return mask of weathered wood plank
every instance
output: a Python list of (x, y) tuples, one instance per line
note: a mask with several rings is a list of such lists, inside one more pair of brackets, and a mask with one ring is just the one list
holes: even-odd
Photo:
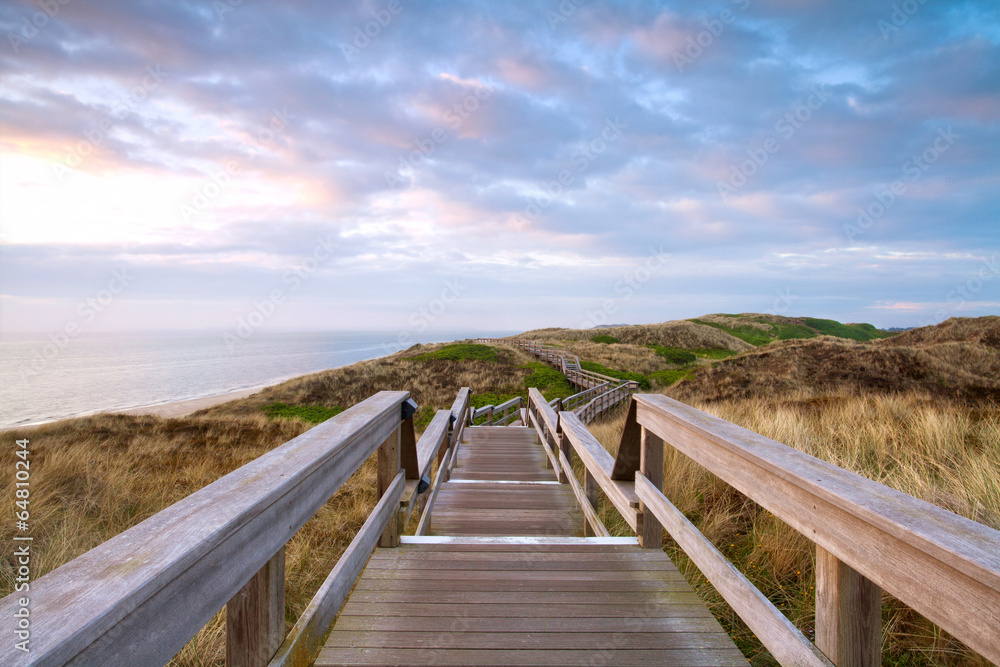
[[(401, 423), (400, 407), (408, 392), (381, 392), (253, 461), (32, 583), (32, 662), (41, 665), (61, 665), (72, 661), (109, 667), (165, 663), (240, 590)], [(9, 642), (0, 644), (0, 664), (20, 664), (24, 655)], [(0, 600), (0, 615), (13, 619), (16, 595)]]
[(816, 646), (838, 667), (876, 667), (882, 663), (882, 618), (881, 589), (821, 547), (817, 547), (816, 574)]
[(448, 465), (452, 450), (448, 450), (438, 469), (421, 516), (415, 531), (415, 535), (425, 535), (430, 527), (431, 517), (437, 496), (439, 492), (448, 469)]
[[(401, 469), (401, 429), (396, 429), (383, 443), (379, 448), (377, 455), (377, 491), (379, 498), (384, 496), (397, 477)], [(395, 516), (386, 523), (379, 541), (379, 545), (385, 547), (398, 547), (403, 522), (400, 511)]]
[[(439, 410), (422, 434), (416, 445), (418, 468), (416, 479), (420, 478), (430, 469), (430, 465), (446, 437), (448, 433), (450, 422), (450, 410)], [(408, 470), (408, 478), (413, 478)]]
[(591, 650), (525, 650), (516, 652), (516, 663), (490, 649), (456, 649), (450, 650), (396, 649), (389, 651), (367, 648), (345, 649), (324, 649), (316, 663), (316, 667), (326, 667), (336, 665), (397, 665), (459, 667), (472, 667), (482, 665), (516, 665), (520, 667), (531, 667), (579, 665), (591, 665), (596, 658), (599, 664), (610, 664), (624, 666), (670, 665), (675, 666), (696, 665), (703, 667), (738, 665), (744, 667), (748, 664), (737, 649), (622, 650), (618, 647), (610, 647), (596, 654)]
[[(646, 480), (658, 490), (662, 490), (664, 461), (663, 456), (663, 440), (643, 427), (641, 434), (641, 441), (640, 470)], [(659, 522), (644, 504), (640, 503), (639, 514), (642, 523), (637, 530), (640, 546), (647, 548), (662, 549), (663, 530)]]
[[(556, 616), (548, 618), (477, 616), (480, 622), (469, 624), (468, 631), (500, 633), (531, 632), (557, 632), (582, 634), (604, 632), (706, 633), (718, 631), (718, 625), (713, 620), (705, 617), (676, 616), (666, 617), (579, 617), (569, 618)], [(414, 617), (346, 615), (337, 620), (338, 629), (348, 631), (403, 631), (440, 632), (442, 627), (441, 617), (418, 616)], [(457, 627), (453, 632), (460, 634), (467, 630)]]
[(614, 481), (610, 477), (614, 461), (610, 455), (575, 415), (567, 412), (561, 412), (560, 417), (564, 437), (568, 437), (574, 448), (605, 494), (630, 526), (636, 530), (639, 500), (634, 491), (634, 482)]
[(265, 667), (278, 649), (285, 637), (285, 550), (284, 545), (226, 605), (226, 667)]
[(404, 486), (405, 473), (400, 471), (312, 599), (267, 667), (294, 667), (308, 663), (314, 659), (330, 626), (364, 568), (386, 525), (394, 518)]
[[(547, 631), (514, 633), (506, 635), (472, 629), (460, 632), (452, 632), (445, 628), (443, 632), (389, 631), (343, 631), (334, 633), (326, 644), (326, 648), (367, 648), (390, 649), (422, 648), (426, 650), (443, 649), (491, 649), (499, 651), (519, 651), (536, 649), (553, 650), (573, 649), (595, 651), (607, 648), (623, 651), (642, 649), (732, 649), (732, 641), (726, 636), (710, 632), (695, 633), (607, 632), (588, 635)], [(474, 627), (479, 623), (468, 623)]]
[(644, 505), (652, 511), (672, 537), (740, 617), (781, 664), (832, 667), (828, 659), (717, 549), (697, 529), (641, 472), (636, 474), (636, 490)]
[(608, 537), (610, 534), (598, 516), (575, 476), (574, 472), (571, 465), (561, 450), (559, 453), (559, 461), (566, 476), (570, 487), (576, 497), (579, 506), (583, 513), (586, 526), (592, 531), (594, 535), (601, 537)]

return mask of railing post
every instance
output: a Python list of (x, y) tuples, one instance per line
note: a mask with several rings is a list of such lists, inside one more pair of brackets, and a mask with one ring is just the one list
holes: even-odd
[[(379, 500), (384, 495), (399, 472), (401, 467), (401, 450), (400, 445), (401, 429), (397, 428), (380, 446), (377, 453), (377, 474), (378, 496)], [(380, 538), (378, 546), (383, 547), (397, 547), (400, 543), (401, 524), (402, 515), (397, 509), (396, 516), (389, 521)]]
[[(662, 492), (663, 480), (663, 441), (656, 435), (642, 426), (640, 452), (640, 471), (656, 488)], [(641, 501), (637, 524), (637, 533), (641, 547), (661, 549), (663, 530), (660, 523)]]
[(817, 545), (816, 573), (816, 646), (838, 667), (876, 667), (881, 664), (881, 588), (841, 561), (836, 556)]
[[(597, 481), (588, 470), (584, 467), (584, 491), (588, 501), (595, 510), (597, 510), (599, 501), (598, 492), (599, 487)], [(593, 537), (595, 534), (590, 524), (585, 517), (584, 522), (584, 537)]]
[[(568, 463), (572, 464), (573, 460), (573, 450), (571, 441), (562, 431), (561, 418), (557, 425), (557, 432), (555, 435), (555, 443), (565, 456)], [(559, 475), (558, 481), (562, 484), (568, 483), (568, 474), (560, 464), (558, 471)], [(561, 407), (561, 399), (558, 405)]]
[(285, 547), (283, 546), (226, 605), (226, 667), (266, 667), (283, 642), (285, 635)]

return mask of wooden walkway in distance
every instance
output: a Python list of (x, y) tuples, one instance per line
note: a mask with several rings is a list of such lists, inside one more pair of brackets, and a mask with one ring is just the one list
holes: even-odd
[(583, 516), (568, 485), (557, 483), (533, 429), (521, 427), (467, 427), (452, 476), (441, 488), (432, 512), (431, 536), (404, 538), (401, 547), (377, 549), (339, 616), (315, 665), (505, 665), (528, 667), (535, 665), (745, 665), (749, 664), (666, 555), (659, 549), (640, 549), (635, 538), (583, 538)]

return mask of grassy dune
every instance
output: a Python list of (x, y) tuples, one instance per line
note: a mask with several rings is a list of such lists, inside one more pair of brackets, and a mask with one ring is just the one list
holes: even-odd
[[(668, 387), (666, 381), (653, 387), (716, 415), (995, 528), (1000, 528), (1000, 421), (995, 391), (1000, 361), (1000, 318), (957, 320), (883, 340), (860, 341), (826, 336), (777, 340), (757, 347), (716, 327), (690, 321), (604, 330), (619, 343), (592, 342), (593, 331), (550, 330), (530, 333), (609, 368), (652, 375), (671, 372), (686, 376)], [(491, 353), (423, 345), (393, 356), (298, 378), (247, 397), (176, 420), (147, 416), (102, 415), (7, 432), (5, 437), (32, 439), (32, 520), (38, 577), (308, 429), (313, 422), (385, 389), (408, 389), (421, 406), (417, 424), (426, 423), (435, 410), (449, 407), (459, 387), (471, 386), (479, 401), (525, 394), (528, 384), (542, 387), (549, 397), (566, 391), (565, 381), (519, 349), (500, 347)], [(667, 451), (666, 494), (774, 601), (807, 633), (813, 628), (812, 544), (682, 456)], [(369, 461), (294, 538), (287, 548), (287, 624), (291, 626), (375, 504), (374, 461)], [(897, 602), (887, 598), (884, 608), (887, 665), (978, 665), (984, 663)], [(668, 544), (668, 551), (756, 665), (774, 664), (749, 632), (676, 549)], [(223, 617), (221, 612), (170, 664), (179, 666), (223, 665)], [(614, 453), (623, 421), (623, 414), (593, 426), (597, 437)], [(13, 590), (12, 563), (6, 558), (0, 571), (0, 596)], [(627, 535), (625, 523), (608, 507), (601, 508), (608, 527)], [(0, 481), (0, 493), (12, 495), (12, 478)], [(2, 525), (0, 539), (11, 540), (11, 526)]]

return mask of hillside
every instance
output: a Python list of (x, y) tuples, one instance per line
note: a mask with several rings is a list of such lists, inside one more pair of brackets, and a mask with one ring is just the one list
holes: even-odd
[(653, 387), (668, 387), (689, 376), (703, 366), (758, 350), (766, 346), (769, 351), (777, 342), (793, 340), (870, 341), (892, 337), (892, 333), (880, 330), (869, 324), (845, 324), (832, 320), (801, 317), (789, 317), (752, 313), (738, 314), (711, 314), (688, 320), (671, 321), (657, 324), (603, 327), (599, 330), (585, 330), (550, 328), (525, 332), (516, 337), (543, 340), (604, 368), (643, 374)]
[(776, 342), (737, 357), (699, 369), (669, 391), (672, 396), (684, 401), (705, 400), (711, 401), (777, 395), (818, 396), (833, 392), (915, 393), (970, 402), (996, 402), (1000, 397), (1000, 317), (954, 318), (935, 326), (917, 329), (886, 339), (861, 342), (827, 337), (810, 340), (791, 340)]

